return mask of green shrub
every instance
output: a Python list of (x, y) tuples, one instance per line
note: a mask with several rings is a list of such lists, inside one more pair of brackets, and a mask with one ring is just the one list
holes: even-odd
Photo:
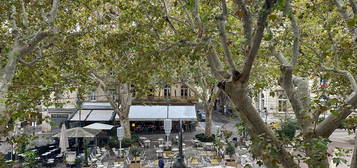
[(277, 134), (278, 133), (280, 137), (286, 137), (290, 139), (290, 140), (293, 139), (296, 133), (296, 130), (299, 129), (298, 123), (296, 121), (290, 120), (288, 121), (282, 125), (281, 129), (277, 130)]
[(117, 137), (115, 136), (111, 136), (110, 135), (108, 144), (110, 148), (119, 148), (119, 141)]
[(199, 133), (201, 134), (197, 134), (195, 135), (196, 139), (197, 139), (202, 142), (213, 142), (215, 140), (215, 136), (213, 133), (212, 136), (207, 136), (203, 133)]
[(131, 138), (133, 142), (139, 142), (140, 140), (138, 135), (134, 134), (132, 134)]
[(123, 138), (122, 143), (121, 141), (122, 145), (122, 148), (127, 148), (131, 146), (134, 142), (131, 138)]
[(170, 146), (164, 146), (164, 151), (171, 151), (172, 149), (172, 147)]
[(24, 160), (26, 164), (26, 166), (24, 167), (32, 168), (36, 166), (37, 162), (36, 158), (37, 156), (37, 152), (29, 151), (28, 151), (24, 153), (25, 157), (24, 155)]
[(130, 149), (129, 153), (133, 156), (135, 157), (139, 157), (141, 154), (143, 150), (143, 149), (137, 146), (132, 146)]
[(235, 153), (235, 148), (233, 144), (229, 143), (228, 144), (225, 151), (227, 155), (229, 155), (231, 158)]

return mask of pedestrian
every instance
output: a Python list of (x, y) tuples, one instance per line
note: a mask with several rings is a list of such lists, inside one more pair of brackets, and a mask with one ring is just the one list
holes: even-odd
[(158, 161), (159, 168), (164, 168), (164, 161), (162, 157), (159, 157), (159, 163)]

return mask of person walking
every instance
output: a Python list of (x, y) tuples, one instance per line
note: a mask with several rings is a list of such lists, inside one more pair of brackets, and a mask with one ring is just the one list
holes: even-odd
[(164, 168), (164, 159), (161, 157), (159, 157), (159, 163), (158, 161), (159, 168)]

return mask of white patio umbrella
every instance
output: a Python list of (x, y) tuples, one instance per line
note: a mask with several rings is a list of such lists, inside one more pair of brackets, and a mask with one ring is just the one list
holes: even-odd
[[(68, 129), (64, 132), (66, 132), (66, 136), (69, 138), (93, 138), (102, 131), (99, 130), (86, 128), (79, 127), (75, 127), (75, 128)], [(60, 137), (60, 134), (57, 134), (52, 137)]]
[(112, 125), (100, 123), (95, 123), (88, 125), (83, 128), (87, 128), (101, 130), (111, 130), (114, 126)]
[(66, 135), (66, 129), (65, 124), (63, 124), (61, 129), (60, 138), (59, 146), (61, 149), (61, 153), (67, 152), (66, 151), (69, 146), (67, 133)]

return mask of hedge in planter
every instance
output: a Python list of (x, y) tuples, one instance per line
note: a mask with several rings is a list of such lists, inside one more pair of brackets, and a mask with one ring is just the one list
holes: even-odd
[(215, 140), (215, 136), (213, 133), (212, 136), (207, 136), (203, 133), (199, 133), (201, 134), (197, 134), (195, 135), (196, 139), (197, 139), (202, 142), (213, 142)]

